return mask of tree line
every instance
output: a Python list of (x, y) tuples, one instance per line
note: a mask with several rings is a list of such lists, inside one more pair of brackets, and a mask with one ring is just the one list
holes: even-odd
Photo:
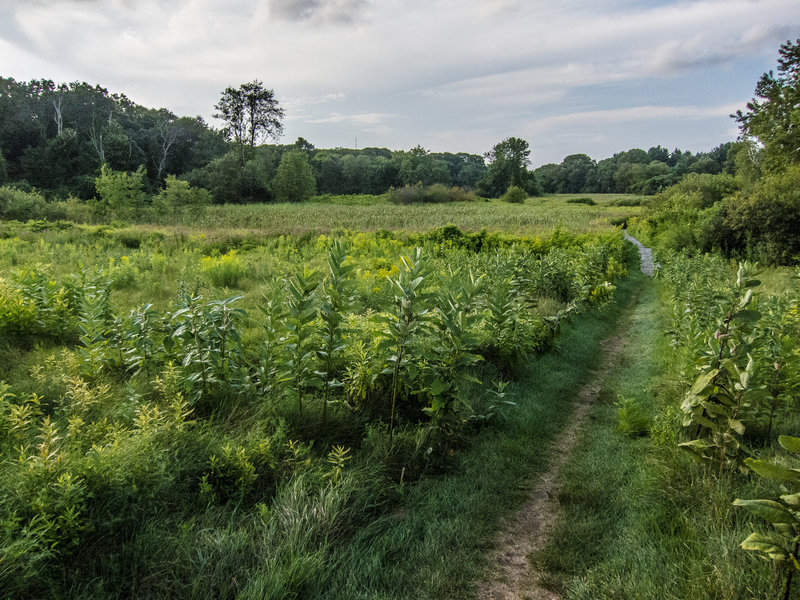
[(659, 145), (645, 151), (638, 148), (616, 153), (612, 157), (597, 161), (584, 154), (575, 154), (568, 156), (559, 164), (547, 164), (535, 169), (534, 174), (542, 193), (627, 193), (651, 195), (679, 182), (686, 175), (692, 173), (705, 174), (736, 173), (736, 155), (743, 150), (742, 144), (727, 142), (716, 147), (709, 152), (694, 153), (677, 149), (671, 151)]
[(583, 154), (568, 156), (560, 165), (550, 164), (529, 171), (530, 147), (525, 140), (513, 137), (502, 140), (483, 156), (469, 153), (431, 152), (420, 146), (408, 150), (331, 148), (319, 150), (302, 137), (292, 144), (263, 143), (281, 136), (284, 113), (271, 90), (266, 90), (258, 80), (224, 90), (213, 115), (226, 123), (220, 130), (208, 125), (201, 116), (180, 117), (166, 109), (152, 109), (137, 104), (123, 94), (112, 94), (104, 87), (78, 82), (60, 84), (45, 79), (22, 82), (0, 76), (0, 184), (11, 184), (24, 190), (34, 188), (49, 197), (92, 199), (96, 193), (96, 180), (104, 165), (114, 171), (141, 172), (145, 192), (156, 195), (170, 175), (209, 191), (215, 203), (236, 203), (298, 200), (318, 194), (380, 194), (397, 187), (438, 185), (472, 190), (484, 197), (500, 197), (513, 185), (532, 195), (546, 193), (601, 192), (652, 194), (680, 180), (687, 173), (734, 172), (733, 144), (724, 144), (707, 153), (669, 151), (659, 146), (646, 151), (634, 148), (598, 162)]

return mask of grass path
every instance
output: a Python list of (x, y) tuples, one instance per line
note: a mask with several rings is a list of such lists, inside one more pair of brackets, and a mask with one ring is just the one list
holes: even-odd
[[(637, 286), (629, 297), (624, 315), (613, 334), (605, 338), (600, 344), (602, 360), (592, 372), (591, 377), (576, 394), (575, 408), (567, 425), (553, 441), (549, 453), (551, 457), (548, 469), (541, 476), (533, 488), (527, 501), (517, 512), (504, 520), (503, 528), (498, 532), (495, 549), (490, 560), (490, 570), (486, 579), (479, 584), (478, 600), (558, 600), (560, 596), (542, 584), (547, 578), (528, 557), (544, 550), (559, 514), (558, 489), (564, 466), (570, 458), (584, 427), (593, 404), (600, 393), (609, 374), (618, 364), (628, 345), (626, 332), (637, 307), (643, 283), (641, 276), (634, 276)], [(626, 238), (638, 248), (642, 273), (649, 276), (653, 273), (652, 251), (626, 233)]]
[(554, 456), (560, 454), (556, 440), (575, 418), (576, 390), (586, 389), (586, 400), (597, 386), (606, 353), (602, 340), (611, 340), (619, 329), (619, 322), (635, 303), (645, 278), (637, 272), (619, 285), (616, 303), (580, 316), (561, 333), (558, 350), (536, 358), (515, 383), (508, 387), (508, 398), (517, 404), (506, 420), (484, 430), (469, 447), (456, 453), (452, 471), (443, 477), (427, 477), (407, 489), (401, 508), (366, 525), (338, 552), (326, 578), (327, 582), (308, 597), (347, 600), (432, 599), (468, 600), (480, 593), (478, 582), (494, 571), (489, 561), (498, 545), (496, 534), (528, 501), (541, 476), (550, 470)]
[(540, 476), (527, 501), (518, 512), (507, 519), (497, 538), (497, 547), (492, 556), (489, 577), (479, 584), (478, 600), (558, 600), (559, 596), (542, 585), (543, 575), (529, 559), (530, 555), (543, 549), (559, 512), (557, 487), (562, 470), (578, 440), (581, 430), (586, 424), (587, 416), (594, 401), (602, 389), (603, 382), (625, 348), (625, 338), (616, 333), (603, 340), (600, 345), (603, 358), (601, 364), (592, 372), (592, 377), (576, 394), (575, 408), (567, 425), (552, 443), (550, 451), (551, 460), (547, 471)]

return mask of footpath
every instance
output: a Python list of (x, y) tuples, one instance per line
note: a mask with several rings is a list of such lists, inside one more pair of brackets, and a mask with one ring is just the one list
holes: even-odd
[[(627, 344), (625, 333), (627, 324), (638, 301), (638, 293), (633, 298), (615, 333), (602, 341), (603, 358), (590, 379), (576, 394), (576, 405), (568, 425), (552, 443), (550, 448), (551, 462), (546, 472), (541, 475), (533, 486), (525, 503), (517, 512), (507, 517), (495, 540), (495, 547), (486, 579), (478, 584), (477, 600), (560, 600), (560, 596), (543, 585), (543, 575), (531, 562), (531, 555), (544, 548), (559, 513), (558, 492), (557, 483), (563, 468), (569, 459), (588, 417), (591, 408), (609, 374), (618, 364)], [(625, 232), (625, 239), (635, 245), (639, 251), (641, 270), (646, 276), (652, 276), (655, 269), (651, 250)]]

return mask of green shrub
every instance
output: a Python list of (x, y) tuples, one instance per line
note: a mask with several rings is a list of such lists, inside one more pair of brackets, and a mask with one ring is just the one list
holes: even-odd
[(276, 200), (282, 202), (299, 202), (307, 200), (316, 193), (316, 181), (306, 153), (300, 150), (292, 150), (284, 154), (279, 165), (274, 179), (272, 183), (272, 187)]
[(499, 200), (510, 203), (523, 203), (529, 197), (528, 193), (521, 188), (516, 186), (510, 186), (506, 192)]
[(137, 215), (145, 205), (145, 195), (143, 191), (145, 170), (142, 166), (134, 172), (114, 171), (105, 164), (101, 168), (101, 174), (95, 180), (96, 191), (99, 197), (94, 204), (96, 213), (103, 216), (113, 216), (119, 218), (131, 218)]
[(240, 283), (246, 272), (246, 268), (242, 260), (235, 250), (230, 250), (229, 252), (220, 256), (211, 256), (201, 258), (201, 264), (200, 269), (202, 274), (209, 279), (214, 286), (221, 288), (234, 288), (239, 287)]
[(44, 197), (35, 191), (27, 192), (11, 187), (0, 187), (0, 218), (4, 219), (25, 221), (33, 219), (39, 219), (43, 217), (47, 211), (47, 203)]
[(592, 198), (588, 197), (581, 197), (579, 198), (570, 198), (566, 200), (567, 203), (576, 204), (583, 204), (593, 206), (597, 204)]
[[(722, 203), (721, 212), (722, 227), (714, 222), (714, 230), (708, 233), (716, 245), (730, 254), (745, 254), (760, 261), (772, 264), (793, 264), (800, 258), (800, 165), (789, 168), (783, 172), (767, 175), (750, 188), (731, 197)], [(725, 233), (730, 237), (724, 238)]]
[(389, 202), (396, 204), (431, 203), (466, 202), (476, 201), (474, 192), (465, 190), (464, 188), (456, 187), (449, 188), (442, 184), (435, 184), (428, 186), (424, 186), (420, 183), (412, 185), (407, 185), (401, 188), (391, 188), (387, 194)]
[(210, 191), (200, 188), (193, 188), (187, 181), (179, 180), (173, 174), (166, 177), (165, 187), (153, 200), (153, 207), (157, 214), (164, 216), (186, 210), (193, 216), (200, 216), (212, 202), (212, 197)]
[(627, 398), (620, 395), (616, 403), (618, 420), (617, 431), (633, 437), (644, 435), (648, 432), (651, 424), (650, 417), (644, 409), (640, 400), (633, 398)]

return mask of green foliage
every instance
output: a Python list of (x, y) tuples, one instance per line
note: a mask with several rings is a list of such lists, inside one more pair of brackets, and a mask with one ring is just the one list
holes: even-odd
[(81, 363), (81, 374), (86, 377), (97, 377), (107, 366), (110, 359), (110, 345), (108, 321), (110, 314), (110, 295), (108, 286), (89, 286), (85, 289), (82, 300), (81, 313), (79, 320), (79, 341), (81, 345), (79, 352)]
[(712, 221), (712, 225), (718, 228), (717, 238), (719, 247), (728, 253), (746, 253), (752, 257), (770, 264), (786, 265), (796, 263), (800, 257), (800, 193), (800, 165), (795, 165), (779, 173), (768, 173), (745, 191), (732, 196), (722, 203), (718, 218)]
[(322, 323), (320, 334), (322, 341), (317, 353), (321, 361), (321, 373), (324, 387), (323, 406), (323, 424), (326, 420), (330, 390), (342, 387), (343, 383), (336, 378), (337, 364), (345, 347), (343, 322), (346, 310), (352, 302), (348, 277), (353, 269), (352, 265), (345, 265), (347, 250), (340, 240), (336, 240), (328, 252), (327, 262), (328, 272), (326, 278), (321, 286), (321, 301), (319, 305), (319, 316)]
[[(452, 468), (478, 428), (523, 411), (510, 382), (487, 391), (476, 379), (497, 379), (496, 366), (481, 362), (492, 336), (487, 299), (500, 275), (512, 283), (519, 343), (536, 353), (553, 335), (534, 307), (538, 292), (529, 285), (533, 266), (552, 252), (584, 282), (584, 270), (610, 272), (594, 244), (608, 245), (609, 256), (622, 260), (618, 234), (558, 235), (544, 238), (465, 232), (453, 227), (410, 238), (386, 232), (276, 238), (239, 236), (222, 231), (163, 231), (150, 227), (77, 226), (66, 228), (4, 224), (0, 247), (3, 346), (8, 385), (0, 390), (0, 587), (12, 597), (66, 596), (83, 589), (95, 596), (192, 596), (323, 594), (334, 573), (327, 569), (366, 524), (380, 522), (423, 474)], [(549, 413), (530, 418), (527, 437), (559, 414), (550, 401), (532, 403)], [(245, 296), (216, 300), (215, 289), (245, 283)], [(575, 308), (588, 306), (587, 296), (576, 291)], [(204, 285), (203, 297), (181, 280)], [(226, 262), (239, 262), (229, 279)], [(424, 255), (409, 244), (425, 245)], [(525, 452), (536, 453), (528, 438)]]
[(586, 197), (580, 197), (578, 198), (571, 198), (567, 199), (567, 203), (580, 204), (585, 204), (591, 206), (597, 205), (596, 203), (592, 198)]
[(750, 352), (756, 338), (752, 335), (755, 323), (761, 318), (760, 313), (749, 307), (753, 299), (753, 288), (761, 283), (753, 278), (753, 266), (743, 262), (739, 267), (736, 280), (726, 297), (722, 298), (717, 305), (718, 314), (714, 333), (706, 339), (708, 346), (698, 358), (697, 375), (681, 406), (684, 415), (683, 425), (700, 432), (699, 438), (679, 444), (704, 463), (719, 465), (719, 470), (728, 465), (741, 466), (741, 437), (745, 431), (745, 426), (741, 421), (741, 414), (751, 403), (754, 390), (751, 382), (756, 364)]
[(0, 187), (0, 219), (14, 219), (22, 221), (41, 218), (47, 214), (48, 210), (47, 204), (45, 198), (35, 191), (28, 192), (11, 187)]
[(448, 187), (440, 183), (425, 186), (419, 182), (412, 185), (406, 185), (400, 188), (390, 188), (387, 194), (388, 201), (394, 204), (405, 205), (417, 203), (473, 202), (477, 199), (474, 192), (468, 191), (460, 187)]
[(501, 201), (516, 204), (521, 204), (525, 202), (529, 195), (526, 191), (521, 188), (517, 186), (511, 185), (506, 191), (500, 198)]
[(195, 405), (202, 400), (210, 400), (216, 388), (230, 383), (231, 378), (238, 370), (240, 355), (239, 341), (241, 336), (239, 323), (248, 316), (244, 310), (232, 306), (241, 296), (203, 302), (200, 295), (185, 294), (182, 299), (183, 307), (173, 313), (170, 318), (171, 333), (168, 351), (179, 360), (183, 368), (187, 384), (192, 391), (190, 398)]
[(620, 395), (616, 403), (618, 424), (617, 431), (633, 437), (644, 435), (648, 434), (651, 424), (651, 419), (640, 400), (636, 398), (631, 398)]
[(125, 219), (132, 219), (143, 209), (146, 203), (146, 197), (144, 191), (144, 168), (141, 167), (134, 172), (115, 171), (103, 163), (100, 174), (95, 180), (95, 186), (98, 198), (93, 205), (94, 210), (101, 216), (112, 216)]
[(498, 197), (511, 187), (518, 187), (533, 195), (537, 190), (534, 176), (527, 168), (530, 162), (530, 150), (528, 142), (520, 138), (510, 137), (496, 144), (486, 157), (489, 161), (489, 165), (483, 178), (479, 184), (479, 188), (485, 196)]
[(419, 337), (423, 335), (427, 326), (430, 297), (424, 290), (429, 266), (423, 261), (421, 248), (415, 248), (411, 256), (402, 256), (398, 276), (394, 279), (389, 278), (394, 295), (392, 311), (386, 313), (384, 324), (384, 338), (378, 346), (378, 351), (383, 353), (385, 366), (382, 374), (391, 375), (390, 393), (391, 401), (389, 436), (393, 437), (396, 405), (399, 397), (406, 398), (414, 390), (419, 371), (413, 355)]
[[(800, 547), (800, 469), (786, 467), (769, 461), (747, 458), (746, 465), (761, 477), (781, 482), (783, 494), (775, 499), (758, 499), (750, 500), (736, 499), (732, 504), (743, 508), (771, 525), (772, 531), (768, 533), (754, 532), (740, 544), (743, 549), (757, 553), (763, 558), (771, 561), (784, 573), (785, 581), (783, 599), (787, 600), (790, 596), (793, 577), (796, 571), (800, 571), (799, 551)], [(779, 436), (779, 443), (785, 449), (794, 454), (800, 454), (800, 438), (787, 436)]]
[(476, 366), (484, 358), (476, 353), (480, 340), (477, 329), (483, 317), (475, 309), (483, 284), (483, 277), (476, 277), (469, 269), (451, 271), (449, 278), (442, 278), (443, 293), (439, 295), (439, 303), (431, 314), (432, 343), (424, 354), (428, 362), (421, 368), (422, 392), (428, 397), (428, 406), (422, 409), (440, 427), (445, 427), (461, 412), (472, 413), (472, 408), (466, 399), (467, 385), (481, 383), (473, 374)]
[(327, 461), (331, 466), (331, 470), (325, 475), (331, 479), (333, 483), (337, 483), (341, 479), (344, 468), (348, 460), (349, 460), (353, 457), (349, 455), (350, 451), (350, 448), (345, 448), (342, 446), (334, 446), (332, 450), (328, 455)]
[(320, 282), (316, 272), (306, 267), (302, 272), (284, 280), (286, 295), (285, 337), (283, 341), (285, 351), (280, 379), (288, 384), (287, 391), (297, 399), (298, 412), (303, 413), (303, 398), (308, 388), (320, 388), (323, 384), (318, 373), (316, 357), (317, 353), (312, 346), (313, 337), (317, 330), (314, 324), (317, 314), (315, 303), (315, 294)]
[(243, 280), (247, 272), (247, 268), (240, 256), (234, 248), (227, 253), (220, 256), (210, 256), (201, 258), (200, 265), (200, 271), (204, 276), (208, 278), (213, 285), (219, 288), (240, 288)]
[(76, 277), (70, 277), (59, 283), (54, 280), (49, 272), (38, 264), (31, 268), (21, 269), (13, 273), (10, 280), (0, 279), (0, 330), (9, 342), (19, 344), (27, 344), (39, 339), (45, 339), (66, 341), (74, 336), (77, 326), (77, 317), (83, 293), (83, 289)]
[(316, 182), (305, 151), (293, 150), (283, 154), (272, 185), (276, 200), (280, 202), (299, 202), (307, 200), (316, 193)]
[(165, 187), (158, 195), (153, 198), (153, 209), (161, 216), (173, 214), (186, 213), (192, 218), (199, 218), (212, 202), (212, 197), (209, 191), (201, 188), (190, 187), (189, 182), (178, 179), (173, 175), (167, 175), (165, 183)]
[(770, 71), (762, 75), (755, 88), (755, 98), (748, 102), (746, 111), (738, 110), (735, 116), (744, 139), (757, 139), (763, 147), (761, 160), (768, 170), (780, 170), (788, 166), (800, 164), (800, 138), (797, 131), (800, 118), (800, 43), (799, 39), (794, 42), (788, 41), (779, 47), (778, 75)]

